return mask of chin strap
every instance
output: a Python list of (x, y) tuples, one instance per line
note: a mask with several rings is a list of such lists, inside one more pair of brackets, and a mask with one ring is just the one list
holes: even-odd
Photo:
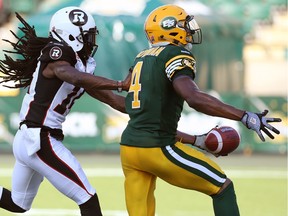
[(186, 49), (191, 52), (192, 52), (193, 45), (191, 44), (193, 43), (188, 43), (183, 47)]
[(51, 37), (57, 40), (57, 39), (52, 36), (52, 32), (53, 33), (57, 36), (59, 40), (68, 46), (71, 46), (58, 34), (55, 30), (54, 28), (51, 33)]
[(98, 45), (96, 44), (90, 56), (91, 57), (93, 58), (95, 54), (98, 49)]

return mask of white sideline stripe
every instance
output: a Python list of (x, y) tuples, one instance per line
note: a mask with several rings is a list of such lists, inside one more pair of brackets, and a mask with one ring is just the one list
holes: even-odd
[[(77, 209), (73, 210), (69, 209), (32, 209), (28, 211), (29, 212), (18, 214), (20, 213), (14, 213), (14, 215), (18, 215), (33, 216), (79, 216), (79, 210)], [(106, 216), (128, 216), (128, 215), (126, 211), (114, 210), (116, 211), (110, 210), (104, 210), (103, 213)]]
[(226, 175), (232, 178), (251, 179), (251, 178), (270, 179), (287, 179), (288, 177), (287, 171), (267, 170), (244, 170), (228, 170), (224, 172)]
[(124, 176), (123, 172), (121, 168), (83, 168), (87, 176), (96, 177), (98, 176), (103, 177), (119, 177)]
[[(32, 209), (25, 213), (11, 213), (15, 215), (36, 216), (79, 216), (79, 210), (63, 209), (53, 209), (55, 210), (49, 209)], [(105, 210), (101, 212), (106, 216), (128, 216), (128, 215), (127, 211), (113, 210)], [(158, 214), (154, 215), (157, 216), (157, 215)]]
[[(124, 176), (123, 172), (121, 168), (84, 168), (84, 170), (87, 176), (92, 177), (120, 177)], [(12, 174), (12, 169), (10, 168), (0, 168), (0, 176), (5, 177), (11, 176)]]
[[(245, 178), (243, 179), (256, 178), (277, 179), (284, 179), (288, 177), (287, 172), (288, 171), (282, 170), (252, 170), (247, 169), (243, 170), (233, 169), (226, 169), (228, 170), (224, 170), (227, 175), (230, 178)], [(84, 170), (88, 177), (125, 177), (121, 168), (84, 168)], [(0, 177), (11, 177), (12, 173), (12, 169), (10, 168), (0, 168)]]

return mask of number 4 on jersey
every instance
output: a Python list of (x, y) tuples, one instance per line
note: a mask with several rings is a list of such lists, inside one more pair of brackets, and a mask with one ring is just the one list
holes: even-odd
[(141, 71), (143, 63), (142, 60), (135, 65), (132, 73), (131, 84), (129, 89), (129, 93), (132, 92), (133, 94), (132, 109), (140, 108), (140, 105), (139, 94), (141, 90), (141, 86), (140, 79)]

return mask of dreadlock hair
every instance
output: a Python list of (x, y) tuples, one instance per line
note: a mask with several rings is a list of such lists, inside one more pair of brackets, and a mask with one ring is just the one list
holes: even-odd
[(34, 27), (35, 26), (31, 27), (16, 11), (16, 16), (23, 25), (23, 27), (18, 27), (23, 34), (24, 32), (24, 36), (18, 37), (14, 32), (10, 30), (13, 35), (18, 41), (15, 43), (5, 39), (2, 40), (9, 43), (13, 47), (13, 51), (3, 50), (4, 53), (10, 53), (15, 54), (21, 57), (14, 59), (6, 54), (4, 55), (5, 59), (0, 61), (0, 77), (3, 80), (0, 80), (0, 84), (12, 81), (15, 83), (14, 86), (10, 86), (4, 85), (5, 87), (12, 88), (20, 88), (29, 86), (31, 82), (33, 73), (35, 71), (37, 64), (37, 59), (39, 56), (41, 51), (51, 40), (51, 38), (37, 37)]

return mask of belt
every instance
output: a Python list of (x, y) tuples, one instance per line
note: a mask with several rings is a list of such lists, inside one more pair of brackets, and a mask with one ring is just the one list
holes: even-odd
[(41, 128), (41, 134), (42, 132), (46, 133), (44, 132), (49, 132), (50, 135), (56, 139), (62, 141), (64, 139), (64, 135), (62, 130), (60, 129), (55, 129), (45, 126), (41, 125), (28, 121), (25, 120), (21, 122), (20, 123), (19, 130), (24, 123), (27, 127), (28, 128)]

